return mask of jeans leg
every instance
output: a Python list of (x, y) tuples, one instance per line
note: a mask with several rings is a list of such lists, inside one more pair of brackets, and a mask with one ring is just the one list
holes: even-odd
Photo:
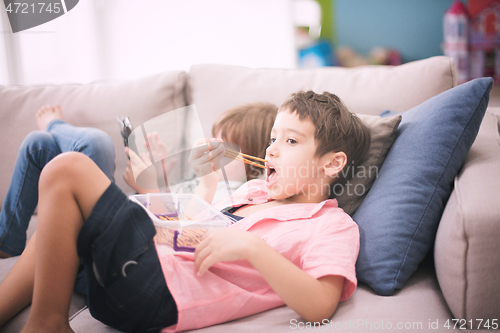
[(53, 158), (62, 152), (75, 151), (83, 153), (92, 159), (108, 177), (112, 181), (114, 181), (115, 161), (115, 152), (111, 138), (103, 131), (91, 128), (74, 127), (58, 119), (51, 122), (47, 128), (47, 132), (35, 131), (29, 134), (25, 139), (19, 150), (13, 175), (0, 215), (0, 250), (10, 255), (19, 255), (24, 249), (26, 242), (26, 232), (29, 222), (38, 202), (38, 185), (41, 169)]
[(114, 182), (115, 160), (115, 149), (111, 137), (103, 131), (95, 128), (77, 127), (71, 125), (61, 120), (57, 119), (49, 123), (47, 130), (54, 138), (62, 152), (71, 151), (77, 151), (83, 153), (92, 159), (113, 183)]
[(26, 232), (29, 222), (38, 202), (38, 185), (41, 170), (49, 161), (61, 152), (53, 138), (49, 133), (41, 131), (34, 131), (27, 136), (23, 142), (19, 150), (12, 179), (0, 214), (0, 250), (8, 254), (13, 256), (21, 254), (25, 247), (26, 243)]

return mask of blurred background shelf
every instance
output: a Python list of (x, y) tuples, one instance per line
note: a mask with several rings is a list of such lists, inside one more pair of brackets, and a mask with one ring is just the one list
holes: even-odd
[(443, 54), (443, 16), (454, 0), (378, 0), (374, 1), (358, 0), (142, 0), (89, 0), (79, 2), (72, 10), (54, 20), (18, 33), (12, 33), (3, 1), (0, 8), (0, 84), (84, 83), (99, 80), (112, 80), (131, 79), (171, 70), (188, 70), (194, 63), (220, 63), (255, 68), (291, 68), (339, 65), (352, 66), (366, 64), (398, 64)]

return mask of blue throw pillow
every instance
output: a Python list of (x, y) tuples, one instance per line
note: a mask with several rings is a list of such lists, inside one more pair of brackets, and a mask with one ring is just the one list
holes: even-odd
[(380, 295), (392, 295), (396, 289), (401, 289), (432, 247), (438, 225), (446, 203), (452, 191), (454, 178), (461, 167), (470, 148), (476, 137), (489, 100), (489, 96), (493, 83), (492, 78), (480, 78), (455, 87), (436, 96), (402, 114), (402, 120), (398, 128), (397, 137), (388, 154), (371, 189), (353, 217), (359, 226), (361, 240), (359, 256), (356, 267), (358, 279), (368, 284)]

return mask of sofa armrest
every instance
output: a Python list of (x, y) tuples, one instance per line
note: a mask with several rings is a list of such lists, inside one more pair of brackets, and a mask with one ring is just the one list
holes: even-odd
[(500, 109), (488, 109), (483, 120), (479, 133), (467, 157), (463, 167), (455, 179), (454, 189), (445, 209), (437, 232), (434, 253), (437, 277), (444, 296), (454, 317), (460, 319), (471, 320), (475, 329), (479, 323), (482, 318), (484, 323), (487, 319), (500, 321), (500, 288), (498, 281), (500, 274), (500, 248), (497, 243), (500, 238), (500, 177), (500, 136), (499, 131)]

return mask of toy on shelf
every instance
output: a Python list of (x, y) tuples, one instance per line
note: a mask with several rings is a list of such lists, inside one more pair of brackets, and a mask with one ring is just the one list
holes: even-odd
[(295, 38), (298, 60), (298, 66), (301, 68), (313, 68), (336, 65), (336, 63), (330, 42), (326, 39), (321, 37), (323, 12), (320, 3), (315, 0), (295, 0), (292, 2), (293, 8), (293, 21), (295, 29)]
[(457, 82), (460, 84), (468, 81), (469, 77), (468, 28), (469, 15), (465, 6), (461, 1), (455, 0), (450, 7), (444, 14), (444, 43), (443, 47), (445, 55), (454, 59), (457, 67)]
[(354, 67), (368, 65), (391, 65), (395, 66), (401, 64), (401, 57), (398, 51), (392, 49), (380, 47), (376, 47), (372, 49), (367, 57), (357, 54), (351, 47), (343, 46), (338, 48), (336, 52), (336, 56), (338, 60), (340, 65), (344, 67)]
[(336, 61), (329, 42), (324, 40), (318, 40), (305, 47), (299, 49), (298, 53), (299, 63), (299, 68), (313, 68), (336, 65)]
[(443, 46), (444, 54), (451, 57), (455, 60), (457, 67), (457, 80), (459, 84), (478, 77), (491, 76), (498, 82), (500, 78), (500, 0), (468, 0), (468, 9), (460, 0), (455, 0), (451, 5), (444, 15), (444, 41)]

